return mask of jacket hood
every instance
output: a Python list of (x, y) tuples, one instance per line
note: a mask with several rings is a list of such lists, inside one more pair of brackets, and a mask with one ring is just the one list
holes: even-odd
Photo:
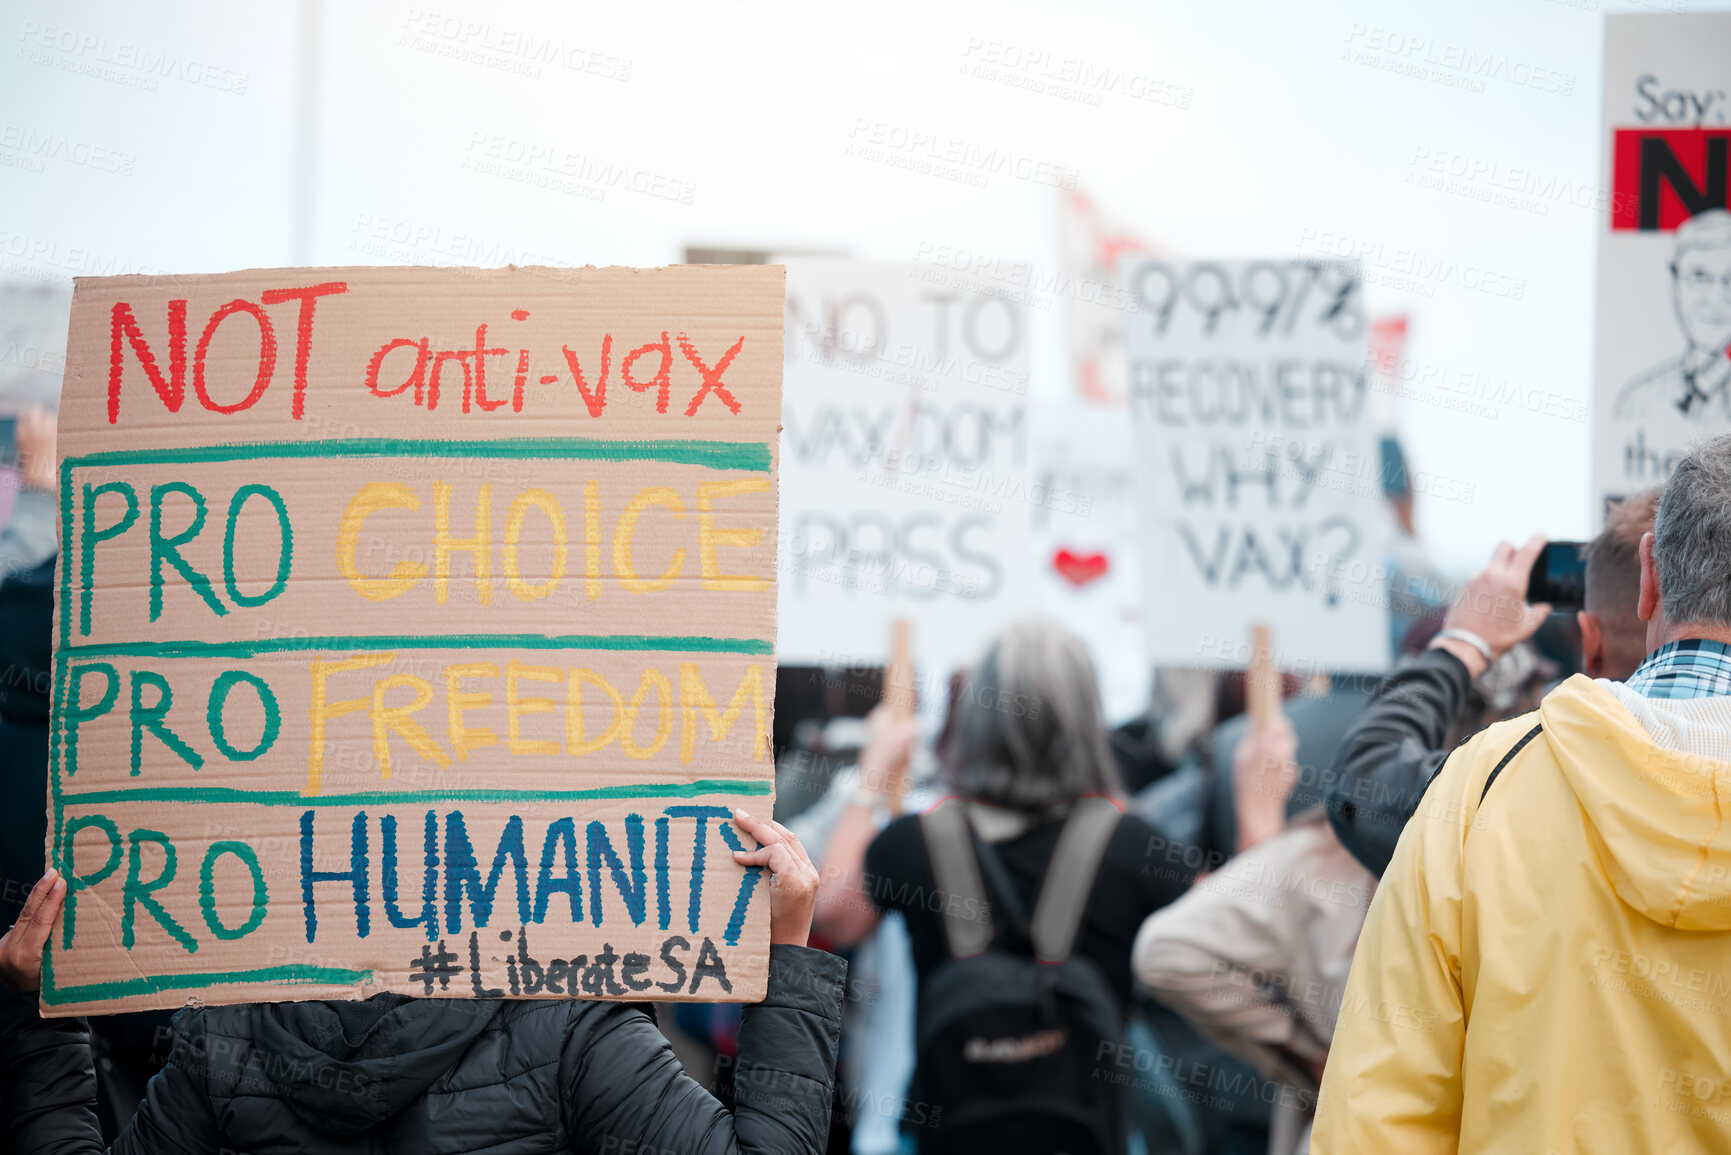
[(1617, 895), (1627, 905), (1657, 923), (1684, 931), (1721, 931), (1731, 929), (1731, 824), (1722, 820), (1731, 809), (1731, 763), (1657, 746), (1639, 720), (1609, 690), (1578, 674), (1547, 695), (1540, 707), (1545, 736), (1585, 815), (1590, 842)]
[[(386, 995), (359, 1003), (310, 1002), (256, 1005), (253, 1009), (253, 1042), (268, 1062), (265, 1076), (286, 1089), (285, 1097), (297, 1116), (323, 1134), (348, 1139), (373, 1129), (423, 1094), (434, 1081), (449, 1071), (500, 1010), (497, 1000), (409, 999)], [(275, 1078), (267, 1067), (281, 1065)]]

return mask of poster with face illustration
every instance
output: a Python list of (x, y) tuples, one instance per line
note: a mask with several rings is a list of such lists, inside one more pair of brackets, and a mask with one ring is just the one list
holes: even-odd
[(1663, 482), (1693, 441), (1731, 429), (1731, 213), (1727, 211), (1731, 156), (1731, 14), (1614, 15), (1607, 18), (1603, 127), (1605, 196), (1599, 242), (1593, 496), (1595, 526), (1609, 501)]

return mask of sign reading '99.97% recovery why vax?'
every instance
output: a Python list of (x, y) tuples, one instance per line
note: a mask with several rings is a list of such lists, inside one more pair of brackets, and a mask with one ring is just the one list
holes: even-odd
[(766, 990), (767, 882), (730, 856), (751, 843), (729, 820), (734, 807), (770, 812), (783, 270), (692, 266), (661, 269), (297, 269), (201, 276), (80, 279), (75, 291), (59, 437), (60, 564), (54, 669), (49, 855), (69, 886), (45, 964), (42, 1005), (51, 1015), (220, 1002), (362, 997), (384, 990), (420, 996), (758, 1000)]

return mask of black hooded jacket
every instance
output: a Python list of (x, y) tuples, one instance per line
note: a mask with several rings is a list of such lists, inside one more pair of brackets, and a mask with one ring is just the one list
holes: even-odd
[(33, 567), (11, 572), (0, 570), (0, 926), (10, 926), (25, 897), (45, 870), (46, 808), (47, 789), (55, 561), (51, 558)]
[[(527, 1153), (572, 1151), (619, 1155), (821, 1151), (826, 1141), (839, 1036), (844, 963), (837, 957), (802, 947), (772, 946), (767, 998), (744, 1011), (732, 1114), (687, 1075), (647, 1013), (632, 1004), (576, 1000), (424, 1000), (385, 995), (360, 1003), (312, 1002), (187, 1008), (176, 1016), (170, 1062), (149, 1084), (146, 1100), (113, 1147), (117, 1155), (185, 1155), (231, 1151), (265, 1155), (293, 1152)], [(4, 998), (0, 1074), (6, 1088), (3, 1150), (14, 1153), (99, 1153), (90, 1052), (79, 1019), (39, 1020), (32, 998)]]

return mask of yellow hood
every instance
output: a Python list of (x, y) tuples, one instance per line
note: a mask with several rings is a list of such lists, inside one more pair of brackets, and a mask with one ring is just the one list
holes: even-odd
[(1693, 931), (1731, 930), (1731, 795), (1731, 763), (1656, 746), (1642, 725), (1608, 690), (1578, 674), (1548, 695), (1540, 707), (1545, 737), (1586, 816), (1590, 842), (1617, 895), (1624, 903), (1660, 925)]

